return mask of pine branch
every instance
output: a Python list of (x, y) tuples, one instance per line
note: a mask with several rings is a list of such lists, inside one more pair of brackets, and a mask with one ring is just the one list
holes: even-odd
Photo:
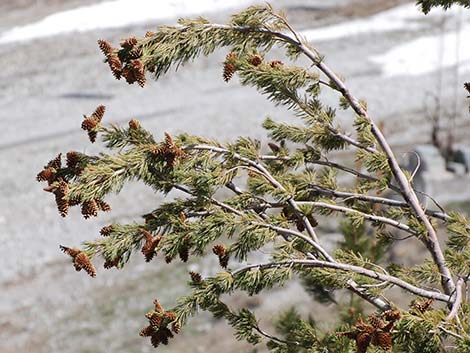
[(454, 303), (455, 300), (449, 296), (440, 292), (427, 290), (415, 286), (394, 276), (384, 274), (358, 266), (351, 265), (342, 263), (317, 260), (302, 260), (294, 260), (279, 262), (256, 264), (245, 266), (232, 272), (233, 277), (239, 274), (254, 268), (291, 267), (297, 265), (301, 267), (328, 268), (337, 269), (356, 273), (374, 279), (381, 281), (385, 281), (395, 285), (413, 294), (426, 298), (438, 300), (447, 303)]

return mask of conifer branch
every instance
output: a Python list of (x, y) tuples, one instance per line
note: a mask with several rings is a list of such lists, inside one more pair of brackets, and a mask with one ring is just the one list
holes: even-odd
[(451, 310), (446, 318), (446, 321), (450, 321), (455, 318), (456, 318), (462, 303), (463, 295), (463, 291), (464, 279), (461, 277), (457, 280), (455, 292), (455, 296)]
[(233, 277), (239, 274), (252, 269), (253, 268), (258, 268), (262, 269), (267, 268), (286, 267), (290, 267), (298, 265), (300, 267), (325, 268), (329, 268), (353, 272), (374, 279), (381, 281), (385, 281), (395, 285), (413, 294), (426, 298), (433, 299), (448, 303), (452, 303), (456, 300), (447, 295), (437, 291), (430, 291), (415, 286), (405, 281), (393, 276), (384, 274), (358, 266), (335, 262), (331, 262), (311, 259), (307, 260), (296, 259), (287, 261), (255, 264), (245, 266), (232, 272)]
[[(416, 215), (427, 229), (428, 235), (427, 239), (425, 239), (427, 247), (440, 271), (441, 275), (441, 282), (446, 294), (451, 295), (455, 288), (455, 285), (450, 271), (439, 243), (435, 229), (430, 222), (421, 206), (414, 190), (406, 176), (401, 169), (397, 160), (390, 146), (379, 128), (372, 119), (357, 98), (353, 96), (342, 80), (319, 58), (318, 53), (313, 51), (308, 45), (302, 42), (298, 42), (292, 38), (281, 37), (285, 40), (294, 45), (308, 57), (318, 69), (326, 75), (335, 85), (357, 114), (365, 118), (370, 124), (371, 130), (379, 145), (387, 156), (389, 165), (395, 177), (406, 200)], [(277, 37), (278, 35), (273, 33)]]
[(361, 216), (371, 221), (387, 224), (413, 235), (418, 235), (418, 233), (410, 227), (405, 224), (389, 218), (372, 214), (365, 213), (355, 209), (323, 202), (307, 201), (299, 201), (298, 204), (301, 205), (311, 205), (320, 208), (326, 208), (335, 211), (341, 212), (346, 214), (353, 213)]
[[(262, 155), (260, 141), (246, 137), (224, 144), (205, 138), (183, 134), (174, 138), (167, 133), (160, 143), (133, 118), (126, 128), (102, 125), (105, 106), (99, 106), (91, 116), (85, 116), (82, 126), (93, 143), (100, 133), (106, 148), (118, 150), (114, 155), (87, 156), (73, 151), (67, 154), (65, 167), (60, 154), (44, 166), (36, 180), (48, 183), (44, 190), (53, 194), (60, 214), (65, 218), (70, 207), (80, 205), (85, 219), (111, 209), (103, 198), (113, 192), (118, 193), (128, 181), (137, 180), (166, 195), (174, 189), (188, 196), (164, 203), (143, 216), (146, 223), (123, 225), (114, 223), (101, 228), (102, 238), (83, 243), (84, 250), (60, 246), (71, 257), (75, 268), (95, 277), (94, 255), (104, 257), (106, 269), (123, 267), (134, 252), (141, 251), (147, 262), (162, 252), (167, 263), (179, 257), (185, 263), (190, 256), (204, 256), (211, 247), (224, 271), (210, 278), (191, 271), (191, 295), (180, 298), (174, 311), (165, 311), (156, 300), (154, 310), (146, 315), (150, 323), (139, 334), (150, 339), (154, 347), (167, 343), (198, 309), (207, 310), (216, 317), (226, 319), (235, 331), (235, 337), (254, 345), (267, 338), (270, 352), (334, 351), (351, 348), (344, 338), (355, 340), (358, 352), (365, 353), (370, 345), (386, 350), (409, 349), (414, 353), (442, 349), (442, 337), (456, 342), (458, 353), (470, 350), (469, 317), (470, 307), (464, 297), (464, 285), (469, 274), (470, 220), (456, 213), (446, 213), (431, 196), (412, 188), (412, 178), (400, 166), (383, 134), (369, 115), (365, 103), (354, 97), (343, 81), (325, 63), (322, 55), (295, 31), (282, 13), (275, 13), (270, 5), (252, 6), (233, 16), (227, 25), (213, 24), (203, 18), (179, 20), (178, 26), (162, 26), (142, 39), (131, 37), (123, 40), (118, 50), (102, 39), (98, 43), (115, 78), (145, 86), (147, 70), (157, 79), (171, 68), (183, 65), (202, 55), (210, 55), (217, 47), (231, 47), (223, 66), (223, 78), (227, 83), (236, 73), (242, 85), (254, 87), (276, 105), (283, 105), (303, 121), (300, 126), (266, 119), (262, 125), (268, 132), (271, 155)], [(265, 332), (252, 312), (246, 308), (233, 312), (220, 298), (238, 289), (252, 295), (288, 282), (296, 272), (301, 277), (303, 286), (318, 300), (339, 303), (333, 296), (336, 290), (347, 289), (380, 310), (381, 314), (355, 320), (353, 299), (349, 318), (341, 317), (336, 330), (343, 326), (338, 334), (330, 333), (318, 340), (316, 325), (303, 320), (295, 313), (286, 314), (278, 328), (280, 337)], [(380, 266), (388, 242), (377, 233), (377, 241), (369, 241), (370, 226), (379, 229), (393, 227), (421, 240), (433, 258), (407, 269), (392, 261), (390, 267)], [(340, 228), (344, 237), (332, 256), (319, 242), (316, 214), (327, 216), (335, 213), (344, 214)], [(339, 107), (355, 111), (354, 135), (335, 124), (336, 109), (322, 104), (320, 94), (324, 87), (340, 93)], [(390, 286), (399, 287), (407, 293), (429, 299), (412, 304), (409, 314), (398, 310), (381, 293)], [(275, 45), (285, 49), (288, 59), (294, 61), (302, 54), (314, 64), (307, 68), (287, 65), (278, 60), (267, 61), (264, 56)], [(353, 150), (361, 166), (355, 168), (328, 159), (328, 151)], [(444, 221), (449, 235), (444, 254), (437, 239), (436, 219)], [(246, 265), (250, 254), (267, 250), (271, 253), (271, 262)], [(356, 186), (343, 189), (338, 182), (338, 173), (351, 174), (357, 181)], [(441, 211), (428, 211), (418, 202), (417, 193), (427, 195)], [(421, 0), (422, 6), (446, 5), (453, 0)], [(433, 300), (445, 301), (449, 310), (431, 308)], [(354, 324), (351, 331), (344, 332), (344, 323)], [(397, 195), (379, 197), (390, 190)], [(235, 261), (241, 268), (229, 271)], [(229, 196), (219, 192), (225, 188), (231, 191)], [(442, 289), (433, 289), (440, 278)], [(246, 191), (238, 182), (246, 179)], [(451, 270), (459, 276), (455, 285)], [(226, 237), (229, 244), (220, 243), (221, 237)]]

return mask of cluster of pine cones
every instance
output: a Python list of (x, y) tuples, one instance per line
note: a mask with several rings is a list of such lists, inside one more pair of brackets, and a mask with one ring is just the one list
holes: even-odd
[[(138, 39), (135, 37), (129, 37), (120, 42), (120, 48), (115, 48), (108, 42), (104, 40), (98, 40), (98, 44), (102, 52), (106, 58), (105, 60), (108, 64), (115, 78), (119, 80), (122, 76), (125, 78), (127, 83), (132, 84), (136, 82), (143, 88), (146, 82), (145, 67), (142, 59), (143, 51)], [(153, 32), (147, 32), (146, 37), (152, 36)], [(149, 66), (146, 70), (153, 71)]]
[(371, 344), (384, 350), (389, 351), (392, 347), (392, 334), (391, 332), (396, 322), (400, 319), (401, 315), (398, 310), (387, 310), (379, 317), (371, 314), (368, 318), (368, 323), (364, 322), (360, 315), (354, 327), (354, 330), (346, 332), (338, 332), (337, 335), (347, 337), (356, 341), (357, 349), (357, 353), (366, 353), (368, 348)]
[(169, 341), (169, 339), (174, 337), (174, 334), (178, 334), (180, 331), (180, 325), (176, 321), (176, 313), (169, 311), (165, 311), (159, 303), (157, 299), (155, 299), (154, 302), (155, 307), (153, 311), (146, 314), (146, 317), (149, 321), (149, 325), (142, 329), (139, 336), (146, 337), (151, 337), (151, 343), (156, 349), (160, 344), (167, 345)]
[(81, 205), (81, 212), (85, 219), (98, 215), (99, 210), (106, 212), (112, 209), (105, 201), (98, 199), (87, 200), (83, 201), (80, 197), (69, 197), (69, 193), (70, 189), (69, 182), (73, 177), (80, 175), (83, 169), (86, 164), (87, 156), (77, 152), (72, 151), (67, 153), (66, 158), (66, 165), (62, 167), (62, 155), (60, 154), (55, 158), (47, 163), (44, 167), (42, 171), (38, 173), (36, 178), (38, 182), (45, 181), (49, 184), (43, 189), (54, 194), (58, 210), (61, 216), (66, 217), (71, 206)]

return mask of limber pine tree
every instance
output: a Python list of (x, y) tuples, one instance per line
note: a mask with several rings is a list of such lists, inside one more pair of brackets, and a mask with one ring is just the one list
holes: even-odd
[[(201, 257), (212, 252), (218, 257), (221, 269), (216, 275), (205, 277), (192, 271), (188, 278), (192, 293), (177, 300), (173, 308), (166, 310), (155, 300), (154, 309), (146, 315), (148, 323), (139, 334), (150, 339), (154, 347), (165, 344), (200, 310), (210, 311), (216, 318), (223, 318), (233, 327), (236, 338), (257, 345), (264, 341), (272, 352), (353, 352), (380, 351), (413, 352), (470, 351), (470, 305), (466, 299), (467, 282), (470, 271), (470, 220), (455, 212), (430, 211), (420, 203), (411, 182), (413, 176), (401, 169), (393, 152), (380, 129), (369, 114), (365, 103), (356, 98), (337, 74), (327, 66), (321, 54), (292, 29), (284, 15), (267, 6), (250, 7), (232, 17), (227, 25), (213, 24), (203, 18), (180, 20), (178, 26), (163, 26), (141, 38), (126, 38), (117, 49), (101, 39), (99, 45), (114, 76), (144, 86), (147, 72), (158, 79), (171, 68), (183, 65), (201, 55), (210, 55), (216, 48), (229, 47), (223, 67), (223, 80), (228, 81), (237, 74), (242, 85), (254, 87), (271, 101), (292, 110), (301, 122), (297, 125), (266, 119), (263, 124), (271, 140), (266, 146), (248, 137), (241, 137), (231, 144), (185, 134), (171, 136), (166, 132), (161, 142), (133, 118), (127, 127), (103, 125), (104, 105), (83, 119), (82, 126), (93, 143), (99, 134), (110, 154), (88, 155), (73, 151), (67, 153), (65, 165), (60, 154), (46, 165), (36, 178), (49, 184), (45, 190), (54, 194), (60, 215), (66, 216), (70, 206), (79, 206), (86, 219), (111, 208), (103, 199), (110, 193), (118, 193), (128, 181), (137, 180), (166, 195), (175, 190), (186, 196), (172, 199), (145, 214), (141, 223), (123, 224), (113, 223), (101, 229), (101, 239), (83, 243), (81, 248), (60, 247), (72, 260), (77, 271), (83, 270), (93, 277), (97, 272), (92, 260), (102, 256), (105, 268), (123, 268), (134, 252), (141, 251), (148, 263), (161, 254), (168, 263), (177, 258), (184, 262), (190, 257)], [(223, 295), (241, 291), (253, 295), (288, 282), (295, 275), (318, 301), (339, 303), (334, 294), (339, 291), (351, 292), (349, 309), (338, 315), (337, 325), (326, 332), (309, 320), (302, 319), (295, 309), (284, 310), (276, 323), (277, 332), (267, 332), (248, 308), (236, 310), (225, 304)], [(417, 238), (430, 255), (425, 261), (410, 267), (387, 262), (383, 256), (392, 243)], [(344, 239), (333, 253), (327, 251), (316, 220), (342, 214)], [(335, 119), (337, 110), (321, 103), (320, 94), (324, 88), (339, 96), (339, 108), (355, 112), (354, 131), (344, 132)], [(306, 68), (267, 58), (273, 45), (283, 48), (290, 63), (302, 56), (312, 64)], [(332, 159), (337, 150), (350, 150), (364, 167), (356, 168)], [(387, 297), (387, 290), (395, 286), (407, 294), (411, 304), (393, 303)], [(256, 253), (270, 251), (270, 260), (258, 263), (247, 259)], [(337, 181), (340, 175), (352, 176), (357, 182), (352, 186)], [(366, 303), (376, 311), (364, 318), (360, 314)]]

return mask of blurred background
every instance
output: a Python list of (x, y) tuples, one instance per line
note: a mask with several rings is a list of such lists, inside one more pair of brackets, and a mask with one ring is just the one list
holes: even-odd
[[(89, 153), (100, 151), (99, 143), (92, 146), (80, 126), (83, 114), (90, 114), (99, 103), (108, 106), (104, 121), (125, 124), (134, 117), (159, 138), (167, 131), (173, 133), (188, 132), (227, 141), (244, 134), (266, 141), (260, 122), (268, 115), (277, 120), (293, 121), (291, 113), (268, 102), (253, 89), (241, 87), (235, 78), (227, 84), (222, 79), (222, 62), (229, 49), (219, 50), (209, 58), (202, 58), (142, 88), (114, 79), (95, 43), (99, 38), (115, 43), (130, 35), (140, 36), (162, 24), (175, 24), (178, 17), (203, 15), (216, 22), (226, 22), (230, 14), (258, 1), (244, 0), (1, 0), (0, 5), (0, 345), (0, 353), (39, 352), (56, 353), (153, 352), (149, 341), (137, 335), (146, 322), (145, 313), (151, 309), (153, 298), (158, 297), (165, 307), (171, 307), (176, 297), (189, 291), (185, 285), (188, 269), (195, 269), (205, 274), (212, 273), (217, 268), (216, 257), (186, 264), (165, 265), (160, 259), (147, 264), (137, 255), (124, 270), (100, 271), (95, 279), (74, 271), (69, 260), (59, 250), (59, 244), (74, 246), (99, 236), (99, 229), (111, 221), (129, 222), (156, 206), (162, 199), (140, 184), (127, 185), (121, 194), (108, 200), (114, 211), (85, 221), (74, 208), (65, 220), (59, 216), (53, 199), (34, 178), (45, 163), (59, 153), (74, 150)], [(416, 178), (420, 188), (434, 196), (445, 207), (470, 211), (470, 141), (470, 115), (463, 83), (470, 80), (470, 12), (456, 8), (446, 11), (434, 10), (426, 17), (409, 0), (271, 0), (275, 9), (284, 9), (291, 23), (325, 55), (327, 63), (344, 78), (354, 94), (367, 100), (370, 113), (378, 121), (405, 166), (414, 169), (410, 151), (418, 152), (423, 165)], [(160, 348), (164, 352), (234, 352), (249, 351), (243, 343), (233, 343), (232, 330), (223, 323), (203, 315), (193, 321), (170, 346)], [(294, 282), (286, 288), (272, 291), (263, 297), (233, 297), (231, 304), (252, 306), (268, 327), (274, 313), (281, 307), (298, 304), (306, 313), (323, 320), (328, 309), (314, 304), (298, 283)], [(334, 222), (321, 229), (333, 242), (341, 237)], [(353, 116), (343, 112), (338, 116), (346, 126), (350, 126)]]

